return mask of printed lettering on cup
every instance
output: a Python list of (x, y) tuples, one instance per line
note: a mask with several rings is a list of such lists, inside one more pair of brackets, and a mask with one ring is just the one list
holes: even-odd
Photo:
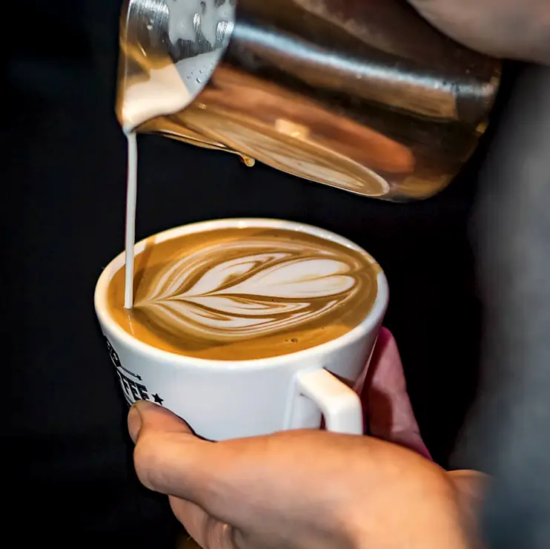
[(162, 406), (164, 401), (158, 393), (152, 394), (148, 389), (141, 376), (134, 373), (123, 367), (119, 357), (109, 340), (105, 337), (109, 354), (114, 365), (126, 400), (131, 405), (140, 400), (145, 400)]

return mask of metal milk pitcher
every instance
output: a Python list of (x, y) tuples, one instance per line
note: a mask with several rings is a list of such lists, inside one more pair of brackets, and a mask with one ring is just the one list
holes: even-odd
[(202, 147), (238, 154), (250, 167), (257, 161), (299, 177), (363, 195), (396, 201), (428, 198), (446, 187), (471, 155), (486, 127), (500, 81), (500, 62), (474, 52), (450, 40), (425, 21), (403, 0), (192, 0), (128, 0), (121, 19), (121, 52), (118, 84), (117, 117), (127, 131), (156, 133)]

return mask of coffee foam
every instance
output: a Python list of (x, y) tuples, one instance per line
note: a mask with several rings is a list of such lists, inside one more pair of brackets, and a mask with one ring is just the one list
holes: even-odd
[(376, 297), (378, 268), (367, 255), (326, 240), (293, 231), (258, 229), (222, 229), (183, 237), (150, 246), (136, 258), (136, 297), (133, 311), (122, 311), (120, 272), (116, 273), (109, 290), (111, 308), (118, 323), (137, 338), (162, 349), (190, 356), (225, 360), (262, 358), (286, 354), (321, 344), (349, 332), (365, 318)]

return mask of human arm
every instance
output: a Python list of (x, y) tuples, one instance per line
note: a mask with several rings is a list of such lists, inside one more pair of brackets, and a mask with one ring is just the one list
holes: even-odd
[(550, 65), (550, 0), (409, 0), (410, 4), (426, 19), (444, 33), (471, 48), (497, 57), (515, 59)]

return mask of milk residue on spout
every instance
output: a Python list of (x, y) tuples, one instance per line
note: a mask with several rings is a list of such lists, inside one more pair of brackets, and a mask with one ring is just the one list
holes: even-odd
[[(174, 114), (183, 110), (192, 103), (209, 81), (223, 54), (234, 24), (235, 10), (231, 0), (225, 0), (221, 5), (216, 6), (217, 0), (166, 0), (169, 9), (168, 30), (169, 40), (175, 45), (180, 41), (198, 44), (201, 37), (201, 50), (195, 55), (180, 59), (171, 59), (166, 51), (166, 65), (146, 67), (147, 53), (144, 49), (145, 57), (140, 61), (144, 70), (142, 74), (124, 76), (121, 121), (126, 134), (156, 117)], [(197, 51), (198, 48), (182, 48), (183, 51)], [(159, 29), (151, 28), (148, 32), (155, 33)]]
[[(122, 108), (123, 129), (128, 133), (148, 121), (160, 116), (169, 115), (182, 111), (196, 98), (216, 68), (221, 52), (213, 51), (160, 68), (161, 69), (149, 69), (149, 80), (145, 81), (138, 79), (133, 83), (129, 82), (125, 90)], [(185, 82), (181, 77), (181, 72), (185, 73)]]

